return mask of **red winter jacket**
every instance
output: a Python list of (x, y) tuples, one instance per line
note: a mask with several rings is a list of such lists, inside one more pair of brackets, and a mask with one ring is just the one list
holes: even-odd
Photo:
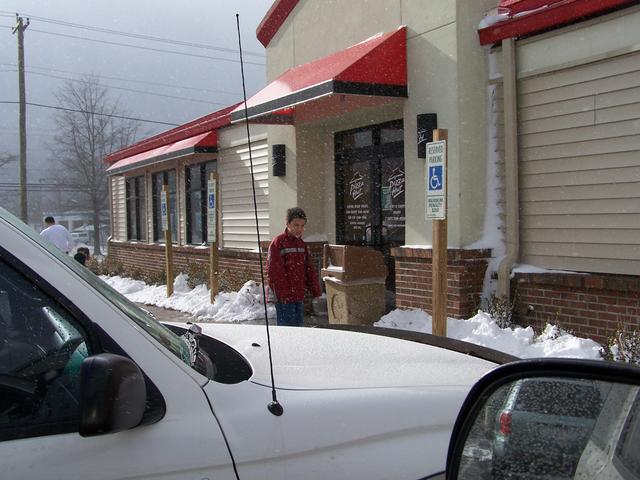
[(268, 284), (274, 292), (278, 303), (293, 303), (303, 301), (305, 294), (305, 288), (309, 290), (314, 297), (318, 297), (322, 294), (312, 258), (304, 241), (292, 235), (285, 228), (285, 232), (275, 237), (270, 244), (267, 262), (267, 268)]

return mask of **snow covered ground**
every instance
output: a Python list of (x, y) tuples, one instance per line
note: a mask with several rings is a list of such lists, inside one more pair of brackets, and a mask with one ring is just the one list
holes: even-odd
[[(150, 286), (141, 281), (116, 276), (110, 277), (104, 276), (100, 277), (118, 291), (134, 302), (171, 309), (191, 314), (203, 322), (246, 322), (264, 318), (264, 308), (262, 300), (262, 291), (259, 285), (252, 281), (247, 282), (239, 292), (221, 293), (216, 297), (214, 304), (210, 304), (210, 291), (202, 284), (193, 289), (187, 287), (187, 275), (179, 275), (174, 282), (174, 293), (170, 298), (166, 298), (166, 286)], [(500, 328), (490, 315), (480, 311), (473, 317), (467, 320), (447, 319), (447, 333), (449, 337), (496, 349), (523, 358), (546, 357), (566, 357), (596, 359), (601, 359), (599, 352), (601, 345), (590, 339), (579, 338), (561, 331), (555, 326), (549, 324), (541, 335), (536, 336), (531, 327)], [(432, 333), (432, 320), (430, 315), (421, 310), (396, 310), (384, 315), (374, 326), (401, 329), (428, 333)], [(267, 310), (269, 319), (275, 318), (275, 307), (269, 303)]]

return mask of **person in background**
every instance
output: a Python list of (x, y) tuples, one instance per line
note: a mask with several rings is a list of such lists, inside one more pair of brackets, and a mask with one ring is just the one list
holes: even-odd
[(304, 296), (307, 289), (315, 299), (322, 294), (314, 264), (306, 244), (302, 238), (307, 220), (305, 212), (299, 207), (287, 209), (286, 226), (285, 231), (274, 238), (269, 247), (267, 263), (267, 274), (269, 286), (275, 295), (277, 324), (284, 326), (302, 326), (304, 315)]
[(85, 265), (87, 259), (84, 253), (81, 248), (78, 248), (76, 254), (74, 255), (74, 259), (83, 265)]
[(64, 226), (57, 224), (52, 216), (48, 216), (44, 219), (45, 227), (41, 232), (40, 235), (67, 254), (75, 247), (75, 241), (71, 234)]
[(85, 259), (85, 264), (90, 258), (90, 252), (88, 247), (80, 247), (76, 250), (84, 255)]

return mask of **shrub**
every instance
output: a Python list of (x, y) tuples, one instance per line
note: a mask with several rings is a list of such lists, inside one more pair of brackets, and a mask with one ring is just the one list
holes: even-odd
[(119, 262), (111, 257), (107, 256), (100, 261), (93, 257), (89, 259), (85, 266), (98, 275), (121, 276), (125, 275), (125, 267)]
[(227, 269), (222, 269), (219, 273), (219, 290), (222, 292), (235, 292), (239, 291), (250, 278), (243, 278), (238, 275), (233, 273)]
[(629, 332), (626, 328), (621, 326), (611, 335), (608, 338), (606, 346), (601, 349), (601, 355), (605, 360), (629, 363), (640, 364), (640, 332), (636, 330)]
[(166, 285), (167, 281), (166, 271), (163, 268), (162, 270), (158, 270), (150, 272), (145, 272), (141, 273), (139, 277), (131, 277), (143, 281), (148, 285)]
[(203, 262), (191, 262), (187, 264), (185, 273), (188, 275), (188, 284), (189, 288), (194, 288), (199, 285), (204, 284), (209, 288), (209, 266), (208, 262), (201, 261)]
[(513, 322), (512, 320), (515, 309), (516, 301), (516, 295), (509, 301), (504, 297), (500, 297), (492, 293), (489, 298), (485, 298), (481, 303), (481, 309), (492, 317), (500, 328), (506, 328), (512, 326)]

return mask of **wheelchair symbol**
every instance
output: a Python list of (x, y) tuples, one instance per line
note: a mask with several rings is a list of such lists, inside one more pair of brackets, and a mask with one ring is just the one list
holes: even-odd
[(430, 168), (429, 183), (429, 190), (440, 190), (443, 188), (442, 181), (442, 166), (435, 166)]

